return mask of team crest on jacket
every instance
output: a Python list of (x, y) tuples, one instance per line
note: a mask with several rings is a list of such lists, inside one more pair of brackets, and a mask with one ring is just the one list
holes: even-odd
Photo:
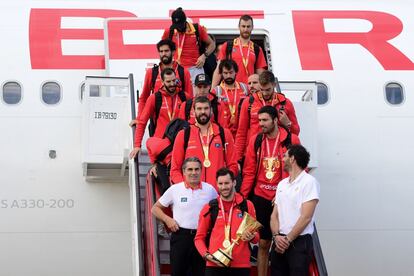
[(218, 148), (222, 147), (221, 146), (221, 144), (219, 143), (215, 143), (215, 147)]
[(243, 214), (244, 213), (240, 212), (237, 214), (238, 218), (242, 218), (243, 216)]

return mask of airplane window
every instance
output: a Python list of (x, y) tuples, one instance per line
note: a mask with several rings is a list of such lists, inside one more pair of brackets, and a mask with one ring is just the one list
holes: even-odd
[[(100, 95), (100, 89), (98, 85), (91, 85), (90, 88), (90, 97), (99, 97)], [(81, 88), (81, 99), (83, 99), (83, 95), (85, 91), (85, 83), (82, 83)]]
[(22, 95), (22, 91), (21, 86), (19, 83), (15, 82), (11, 81), (13, 82), (7, 82), (3, 85), (2, 94), (3, 101), (7, 104), (8, 104), (12, 105), (17, 104), (21, 101)]
[(403, 88), (402, 87), (400, 84), (393, 82), (392, 83), (388, 83), (385, 87), (385, 91), (386, 97), (387, 102), (391, 104), (392, 105), (397, 105), (401, 104), (404, 100)]
[(53, 105), (59, 103), (59, 102), (61, 99), (61, 88), (59, 84), (55, 82), (47, 82), (43, 84), (42, 89), (42, 98), (43, 102), (49, 105)]
[(321, 83), (317, 83), (317, 101), (318, 105), (323, 105), (327, 103), (329, 98), (328, 92), (328, 88), (325, 84)]

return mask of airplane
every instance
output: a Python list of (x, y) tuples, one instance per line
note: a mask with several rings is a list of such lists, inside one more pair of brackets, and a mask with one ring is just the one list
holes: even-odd
[(251, 14), (254, 19), (253, 39), (264, 47), (270, 68), (279, 78), (283, 92), (295, 102), (302, 130), (299, 136), (312, 153), (313, 174), (321, 183), (321, 200), (317, 208), (316, 223), (323, 260), (330, 275), (414, 275), (414, 265), (411, 255), (414, 227), (412, 216), (414, 187), (410, 182), (410, 163), (414, 150), (410, 144), (414, 137), (414, 102), (408, 91), (414, 89), (413, 73), (414, 65), (412, 2), (406, 1), (308, 1), (298, 0), (225, 2), (216, 0), (204, 1), (38, 1), (28, 0), (1, 3), (1, 33), (2, 42), (0, 124), (2, 152), (0, 159), (0, 215), (0, 275), (14, 276), (27, 275), (156, 275), (167, 273), (162, 265), (154, 266), (156, 243), (153, 218), (146, 215), (152, 191), (147, 185), (146, 171), (149, 165), (143, 153), (139, 161), (129, 160), (127, 153), (131, 149), (133, 136), (128, 123), (136, 113), (136, 89), (141, 89), (145, 68), (158, 61), (155, 43), (160, 39), (163, 29), (169, 25), (171, 11), (181, 5), (190, 19), (205, 26), (219, 43), (238, 35), (237, 23), (241, 14)]

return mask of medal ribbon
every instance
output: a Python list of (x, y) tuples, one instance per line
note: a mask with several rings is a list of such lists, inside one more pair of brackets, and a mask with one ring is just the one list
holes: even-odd
[(209, 153), (210, 135), (211, 129), (212, 127), (210, 123), (210, 127), (207, 134), (207, 139), (206, 143), (204, 143), (204, 139), (201, 133), (201, 131), (199, 132), (200, 140), (202, 144), (203, 151), (204, 157), (205, 160), (209, 160)]
[(184, 32), (183, 37), (181, 41), (180, 40), (180, 35), (178, 31), (177, 32), (177, 47), (178, 45), (177, 54), (177, 62), (181, 61), (180, 60), (180, 59), (182, 52), (185, 39), (185, 34)]
[(164, 99), (166, 103), (167, 112), (169, 117), (170, 121), (174, 118), (175, 114), (175, 112), (177, 109), (178, 100), (177, 99), (177, 93), (172, 100), (172, 114), (169, 108), (168, 102), (166, 96), (164, 96)]
[(228, 90), (232, 90), (227, 88), (226, 88), (224, 84), (223, 83), (219, 86), (221, 86), (223, 91), (224, 91), (226, 98), (227, 96), (229, 108), (231, 113), (231, 116), (234, 117), (235, 115), (236, 108), (235, 108), (237, 100), (237, 91), (238, 87), (236, 82), (236, 88), (234, 89), (233, 96), (233, 104), (231, 103), (229, 93), (228, 95)]
[(266, 136), (266, 143), (267, 153), (267, 157), (274, 157), (276, 152), (276, 149), (279, 143), (279, 140), (280, 132), (278, 132), (278, 135), (277, 135), (275, 143), (273, 147), (272, 153), (270, 156), (270, 150), (269, 141), (267, 140), (269, 140)]
[(242, 42), (241, 41), (239, 37), (239, 48), (242, 59), (243, 64), (247, 74), (249, 75), (248, 67), (250, 51), (250, 47), (252, 43), (253, 42), (249, 41), (247, 49), (247, 53), (246, 57), (244, 57), (243, 50)]
[(233, 199), (229, 213), (229, 216), (227, 220), (226, 220), (224, 208), (223, 202), (220, 196), (220, 206), (223, 218), (225, 225), (225, 229), (224, 227), (225, 233), (225, 240), (229, 240), (230, 242), (230, 228), (232, 216), (234, 204), (235, 200)]

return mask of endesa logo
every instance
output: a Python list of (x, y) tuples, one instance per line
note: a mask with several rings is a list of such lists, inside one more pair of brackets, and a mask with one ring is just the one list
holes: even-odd
[[(105, 69), (103, 50), (104, 31), (102, 21), (106, 18), (126, 18), (121, 20), (109, 20), (108, 25), (108, 53), (110, 59), (151, 59), (159, 57), (153, 44), (145, 41), (145, 37), (140, 39), (138, 43), (125, 42), (125, 33), (131, 31), (143, 31), (162, 30), (168, 27), (171, 23), (170, 19), (158, 20), (139, 19), (134, 13), (120, 10), (82, 9), (32, 9), (30, 15), (29, 37), (31, 64), (33, 69)], [(371, 11), (308, 11), (294, 10), (292, 14), (293, 25), (297, 48), (303, 70), (333, 70), (328, 44), (358, 44), (365, 48), (379, 63), (386, 70), (414, 70), (414, 63), (389, 41), (399, 35), (403, 29), (403, 23), (396, 17), (388, 13)], [(250, 10), (227, 10), (223, 11), (213, 10), (186, 10), (187, 15), (197, 22), (203, 18), (238, 18), (243, 14), (250, 14), (256, 19), (265, 19), (264, 11)], [(373, 26), (369, 31), (361, 32), (330, 32), (326, 30), (324, 20), (331, 19), (353, 19), (366, 21)], [(72, 45), (78, 43), (75, 53), (67, 50), (67, 45)], [(90, 26), (89, 21), (95, 21), (101, 19), (101, 24)], [(94, 50), (92, 45), (101, 45), (101, 51)]]

